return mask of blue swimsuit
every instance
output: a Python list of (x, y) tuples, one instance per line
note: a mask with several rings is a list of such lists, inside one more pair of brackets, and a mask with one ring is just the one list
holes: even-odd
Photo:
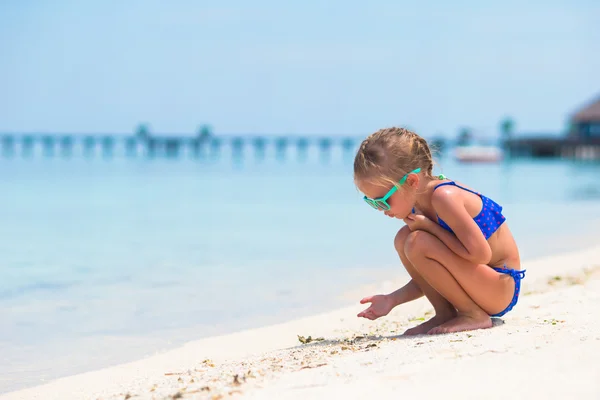
[[(502, 207), (491, 199), (483, 195), (456, 184), (454, 181), (438, 184), (434, 189), (434, 191), (439, 187), (447, 185), (452, 185), (475, 194), (481, 198), (482, 202), (482, 208), (478, 215), (474, 217), (474, 220), (481, 230), (487, 240), (507, 219), (502, 214)], [(518, 270), (506, 268), (501, 268), (491, 267), (498, 272), (507, 274), (513, 277), (515, 281), (515, 291), (512, 300), (505, 310), (490, 316), (494, 317), (498, 317), (502, 316), (511, 310), (517, 303), (521, 285), (521, 281), (525, 276), (525, 270)], [(452, 233), (452, 229), (438, 216), (437, 218), (440, 226)]]

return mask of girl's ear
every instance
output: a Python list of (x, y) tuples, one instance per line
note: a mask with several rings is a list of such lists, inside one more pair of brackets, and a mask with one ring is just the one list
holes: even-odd
[(419, 182), (419, 176), (420, 175), (412, 173), (414, 174), (409, 174), (409, 175), (406, 182), (408, 185), (410, 187), (414, 189), (418, 188)]

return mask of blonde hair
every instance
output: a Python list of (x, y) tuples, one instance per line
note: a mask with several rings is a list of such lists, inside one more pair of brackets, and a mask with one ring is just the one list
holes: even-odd
[(379, 130), (369, 136), (361, 143), (354, 160), (354, 182), (366, 181), (383, 186), (397, 185), (399, 180), (406, 174), (418, 168), (427, 176), (431, 177), (434, 163), (431, 150), (425, 139), (413, 132), (405, 128), (392, 127)]

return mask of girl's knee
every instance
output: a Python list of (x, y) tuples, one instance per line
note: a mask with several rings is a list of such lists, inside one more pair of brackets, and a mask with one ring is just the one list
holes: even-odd
[(428, 242), (430, 235), (428, 232), (420, 231), (409, 232), (404, 242), (404, 246), (403, 251), (407, 258), (412, 261), (418, 257), (424, 255), (426, 250), (428, 247)]
[(397, 233), (394, 239), (394, 246), (396, 250), (400, 255), (404, 253), (406, 239), (411, 233), (411, 231), (408, 226), (403, 226)]

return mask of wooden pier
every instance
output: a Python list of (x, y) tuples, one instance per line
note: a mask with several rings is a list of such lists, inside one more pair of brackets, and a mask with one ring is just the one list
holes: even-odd
[[(284, 159), (293, 153), (299, 158), (306, 157), (310, 149), (317, 149), (320, 155), (328, 158), (336, 148), (340, 149), (346, 154), (353, 154), (363, 138), (342, 136), (245, 136), (241, 135), (229, 136), (141, 135), (97, 135), (81, 134), (77, 135), (53, 134), (0, 134), (0, 155), (7, 157), (27, 157), (38, 156), (67, 158), (80, 156), (85, 157), (99, 156), (104, 157), (122, 156), (128, 157), (171, 158), (215, 158), (227, 151), (233, 157), (252, 156), (263, 159), (268, 153), (279, 159)], [(585, 160), (600, 160), (600, 137), (582, 138), (578, 136), (559, 137), (518, 135), (519, 137), (505, 140), (503, 144), (506, 158), (559, 158)], [(453, 144), (439, 139), (431, 140), (441, 154)]]
[(560, 137), (555, 138), (551, 137), (543, 137), (537, 138), (525, 137), (516, 139), (507, 140), (504, 145), (506, 151), (509, 158), (517, 158), (521, 157), (534, 158), (558, 158), (580, 160), (600, 160), (600, 137), (583, 140), (579, 138), (571, 137), (564, 138)]
[(197, 158), (216, 156), (227, 150), (235, 157), (253, 154), (257, 157), (264, 157), (269, 150), (279, 157), (285, 157), (292, 150), (301, 157), (307, 153), (310, 148), (317, 148), (322, 155), (328, 155), (335, 148), (340, 148), (347, 153), (353, 151), (363, 138), (343, 136), (248, 136), (240, 135), (216, 136), (202, 132), (196, 136), (176, 135), (153, 135), (144, 130), (133, 135), (45, 134), (36, 134), (0, 133), (0, 144), (1, 154), (6, 157), (15, 156), (27, 157), (37, 155), (52, 157), (93, 156), (97, 155), (108, 157), (119, 155), (130, 157), (143, 156), (152, 157), (175, 158), (186, 156)]

